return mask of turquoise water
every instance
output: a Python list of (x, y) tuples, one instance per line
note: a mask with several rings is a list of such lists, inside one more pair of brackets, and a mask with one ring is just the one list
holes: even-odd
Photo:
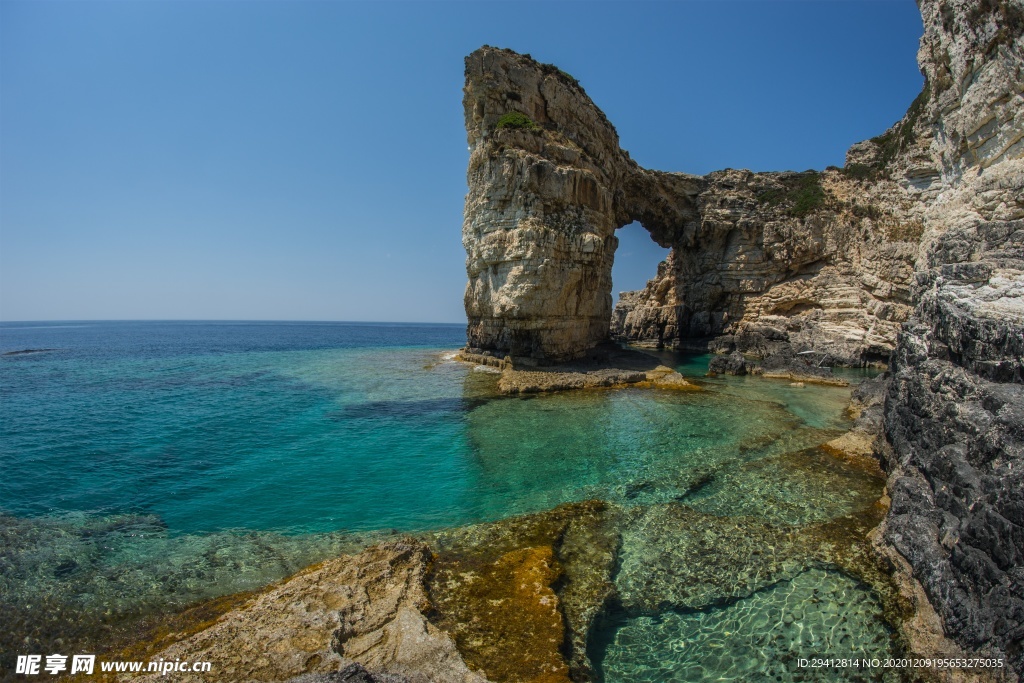
[(726, 605), (685, 612), (670, 611), (662, 614), (632, 618), (618, 628), (603, 660), (606, 680), (645, 683), (668, 681), (734, 681), (754, 683), (801, 680), (865, 681), (882, 680), (886, 672), (849, 666), (824, 672), (801, 665), (801, 659), (826, 658), (870, 658), (889, 651), (888, 632), (880, 626), (882, 612), (880, 604), (864, 586), (838, 572), (813, 568)]
[[(507, 398), (495, 393), (495, 374), (450, 359), (465, 337), (462, 326), (276, 323), (69, 323), (0, 325), (0, 353), (32, 349), (47, 351), (0, 356), (0, 535), (0, 618), (16, 625), (39, 617), (20, 606), (44, 599), (59, 605), (52, 629), (95, 628), (94, 615), (146, 612), (263, 585), (308, 564), (395, 532), (438, 529), (548, 509), (561, 503), (598, 497), (628, 507), (680, 505), (715, 518), (753, 517), (784, 526), (823, 521), (863, 509), (878, 499), (880, 483), (815, 448), (848, 427), (845, 410), (850, 390), (747, 378), (702, 379), (702, 392), (625, 389)], [(622, 643), (640, 642), (649, 654), (660, 630), (639, 622), (623, 628)], [(689, 375), (703, 376), (708, 358), (675, 356), (667, 359)], [(609, 647), (607, 657), (629, 669), (633, 650)], [(659, 656), (674, 662), (671, 646)], [(689, 634), (692, 624), (670, 627)]]
[(821, 442), (821, 430), (842, 428), (846, 391), (806, 390), (754, 382), (701, 393), (629, 390), (521, 398), (495, 396), (492, 377), (445, 357), (463, 339), (461, 327), (310, 326), (122, 324), (3, 328), (2, 351), (43, 348), (58, 350), (3, 357), (0, 364), (2, 509), (7, 514), (30, 517), (71, 512), (156, 515), (172, 532), (189, 533), (239, 529), (290, 533), (385, 529), (418, 530), (495, 519), (589, 497), (651, 501), (677, 496), (711, 468), (806, 448)]

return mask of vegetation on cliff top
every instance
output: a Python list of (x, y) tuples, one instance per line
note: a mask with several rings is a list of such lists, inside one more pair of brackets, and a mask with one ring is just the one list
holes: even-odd
[(579, 81), (573, 76), (567, 72), (561, 69), (557, 69), (558, 73), (573, 84), (579, 87)]
[(826, 194), (820, 183), (820, 174), (816, 171), (808, 171), (792, 178), (783, 180), (784, 188), (768, 190), (757, 194), (758, 203), (773, 206), (783, 205), (787, 214), (796, 217), (802, 218), (825, 205)]
[(877, 175), (878, 169), (874, 166), (861, 163), (850, 163), (841, 168), (833, 168), (848, 177), (858, 180), (869, 180), (874, 179)]
[(496, 129), (513, 129), (538, 130), (539, 126), (534, 121), (524, 114), (516, 111), (512, 111), (501, 116), (496, 123)]

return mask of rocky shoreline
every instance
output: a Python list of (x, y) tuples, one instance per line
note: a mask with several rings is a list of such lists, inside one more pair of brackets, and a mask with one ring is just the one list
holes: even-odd
[[(208, 610), (193, 607), (194, 623), (186, 616), (156, 639), (134, 643), (117, 655), (126, 658), (217, 662), (217, 681), (377, 681), (391, 683), (514, 681), (600, 681), (602, 676), (593, 659), (595, 634), (627, 616), (657, 615), (669, 611), (710, 609), (775, 588), (817, 568), (847, 575), (872, 587), (885, 616), (894, 627), (912, 614), (867, 537), (886, 511), (881, 503), (833, 520), (797, 527), (745, 517), (721, 517), (698, 511), (680, 502), (626, 508), (600, 501), (585, 501), (530, 515), (381, 542), (357, 553), (322, 562), (256, 593), (219, 601), (231, 608), (212, 619)], [(175, 680), (204, 681), (204, 674), (184, 674)], [(904, 652), (900, 638), (890, 641), (894, 652)], [(162, 680), (158, 674), (129, 680)]]
[(629, 386), (698, 390), (697, 386), (687, 381), (676, 371), (662, 364), (657, 358), (642, 352), (621, 348), (617, 344), (605, 343), (592, 348), (584, 358), (562, 363), (538, 363), (529, 359), (514, 359), (510, 356), (501, 359), (480, 349), (461, 349), (454, 358), (462, 362), (494, 368), (500, 372), (498, 390), (504, 394), (528, 394), (581, 389), (618, 388)]
[[(951, 652), (1002, 659), (1004, 670), (942, 673), (940, 677), (1017, 679), (1024, 674), (1024, 321), (1024, 4), (1019, 0), (917, 0), (925, 27), (917, 57), (926, 84), (903, 118), (882, 134), (849, 148), (845, 166), (822, 171), (761, 173), (729, 169), (699, 176), (642, 169), (621, 147), (614, 126), (572, 78), (527, 56), (487, 46), (467, 57), (464, 103), (470, 155), (463, 241), (467, 251), (467, 344), (488, 353), (543, 362), (574, 362), (607, 337), (638, 346), (720, 352), (711, 371), (738, 374), (752, 371), (797, 382), (830, 381), (824, 366), (889, 367), (888, 386), (863, 409), (867, 420), (831, 447), (871, 455), (885, 468), (890, 509), (872, 536), (919, 618), (903, 630), (911, 652), (924, 658)], [(643, 291), (623, 293), (612, 311), (610, 273), (618, 229), (636, 220), (670, 253)], [(508, 127), (500, 123), (510, 110), (531, 125)]]
[[(218, 681), (421, 683), (425, 682), (602, 681), (603, 638), (631, 620), (719, 609), (724, 605), (762, 599), (807, 577), (846, 577), (867, 587), (891, 633), (874, 644), (895, 656), (929, 653), (953, 658), (970, 653), (944, 634), (941, 619), (906, 560), (886, 540), (890, 500), (874, 450), (882, 435), (882, 414), (892, 377), (886, 374), (859, 384), (850, 400), (851, 430), (797, 458), (801, 467), (843, 467), (866, 472), (879, 498), (848, 515), (799, 525), (751, 517), (710, 515), (687, 504), (710, 484), (698, 477), (676, 502), (627, 506), (594, 500), (563, 505), (549, 511), (488, 523), (393, 538), (318, 564), (256, 592), (223, 598), (193, 607), (160, 630), (107, 655), (111, 658), (216, 662)], [(790, 605), (780, 618), (794, 624), (806, 623), (812, 613)], [(947, 680), (1014, 680), (1004, 674), (973, 678), (962, 671)], [(893, 680), (931, 680), (907, 670), (890, 672)], [(206, 681), (204, 674), (184, 674), (175, 680)]]
[[(609, 632), (760, 601), (769, 603), (787, 589), (800, 600), (777, 610), (779, 637), (827, 606), (816, 591), (801, 594), (801, 576), (834, 582), (837, 611), (860, 605), (864, 624), (887, 625), (864, 642), (842, 627), (843, 612), (826, 615), (851, 652), (862, 642), (896, 657), (999, 657), (1002, 669), (891, 670), (883, 680), (1016, 681), (1024, 674), (1024, 34), (1022, 1), (919, 0), (925, 30), (918, 55), (926, 86), (903, 119), (879, 136), (850, 148), (845, 167), (804, 173), (724, 170), (703, 177), (641, 169), (620, 146), (613, 125), (570, 75), (508, 50), (484, 47), (467, 57), (464, 104), (470, 156), (463, 241), (467, 251), (467, 345), (458, 359), (499, 372), (498, 387), (506, 395), (643, 385), (688, 390), (694, 386), (651, 356), (606, 343), (611, 338), (643, 346), (718, 352), (709, 371), (837, 384), (828, 366), (887, 366), (889, 372), (856, 388), (851, 404), (852, 429), (818, 447), (778, 456), (794, 473), (834, 468), (871, 484), (871, 500), (848, 514), (798, 523), (697, 509), (714, 476), (697, 477), (673, 500), (627, 506), (592, 500), (496, 522), (389, 540), (309, 568), (268, 588), (183, 617), (172, 631), (130, 645), (131, 657), (216, 661), (219, 681), (501, 682), (599, 681)], [(624, 294), (613, 312), (610, 275), (617, 229), (637, 219), (671, 253), (644, 290)], [(792, 652), (781, 651), (772, 673), (792, 675)], [(738, 475), (764, 478), (756, 463), (739, 463)]]

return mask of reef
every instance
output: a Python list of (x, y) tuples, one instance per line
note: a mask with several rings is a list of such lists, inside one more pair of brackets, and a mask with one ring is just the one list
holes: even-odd
[[(838, 452), (873, 453), (887, 472), (891, 509), (873, 536), (916, 613), (903, 624), (910, 650), (918, 654), (968, 653), (1005, 658), (1008, 680), (1024, 674), (1024, 411), (1024, 4), (1019, 0), (918, 0), (925, 30), (917, 54), (925, 85), (902, 119), (878, 136), (850, 147), (844, 167), (819, 171), (763, 173), (729, 169), (699, 176), (643, 169), (620, 147), (615, 129), (572, 76), (508, 50), (484, 46), (466, 59), (465, 115), (470, 151), (463, 242), (467, 252), (467, 349), (519, 366), (576, 361), (609, 337), (634, 345), (731, 353), (712, 369), (737, 375), (747, 371), (811, 382), (823, 366), (888, 366), (891, 376), (857, 409), (864, 414), (853, 436), (832, 445)], [(670, 254), (643, 291), (623, 293), (612, 311), (610, 273), (618, 228), (638, 220)]]
[[(820, 646), (848, 644), (849, 638), (866, 638), (876, 652), (898, 652), (900, 646), (880, 624), (901, 609), (898, 595), (870, 551), (865, 531), (878, 521), (883, 509), (864, 500), (852, 514), (801, 526), (746, 517), (724, 517), (678, 503), (623, 507), (599, 501), (585, 501), (522, 517), (394, 539), (314, 565), (265, 589), (233, 598), (227, 606), (194, 607), (157, 638), (141, 638), (111, 658), (216, 662), (217, 681), (244, 681), (398, 683), (516, 681), (547, 683), (602, 680), (607, 666), (618, 666), (615, 656), (605, 657), (617, 632), (653, 617), (716, 612), (723, 606), (747, 600), (759, 620), (774, 614), (798, 636), (801, 629), (820, 629)], [(806, 606), (829, 598), (818, 590), (838, 581), (836, 610), (854, 600), (846, 614), (820, 614)], [(779, 673), (796, 673), (795, 659), (791, 656), (775, 665)], [(203, 681), (206, 674), (176, 673), (176, 681)], [(130, 680), (161, 681), (159, 673), (130, 676)], [(806, 595), (792, 595), (803, 582)]]
[(612, 343), (602, 343), (588, 350), (585, 357), (561, 363), (545, 364), (522, 358), (515, 360), (509, 356), (501, 360), (479, 349), (463, 349), (456, 356), (457, 360), (493, 368), (501, 374), (496, 387), (504, 394), (526, 394), (579, 389), (611, 388), (627, 386), (643, 386), (670, 389), (699, 389), (695, 385), (687, 381), (676, 371), (662, 364), (660, 360), (646, 353), (624, 348)]

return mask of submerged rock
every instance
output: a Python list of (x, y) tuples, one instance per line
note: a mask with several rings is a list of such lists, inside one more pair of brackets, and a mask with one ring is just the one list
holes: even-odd
[(800, 545), (800, 538), (787, 528), (761, 523), (747, 517), (738, 523), (736, 519), (704, 514), (681, 504), (664, 504), (634, 511), (623, 529), (619, 572), (616, 579), (619, 603), (625, 611), (635, 614), (654, 614), (665, 609), (701, 609), (725, 599), (746, 596), (757, 590), (800, 572), (808, 551)]
[(488, 673), (489, 679), (499, 681), (534, 680), (569, 682), (569, 669), (560, 649), (567, 635), (554, 587), (564, 574), (551, 546), (536, 546), (512, 550), (491, 561), (472, 556), (438, 562), (433, 582), (433, 603), (438, 615), (436, 621), (451, 632), (467, 662)]
[(50, 352), (59, 350), (60, 349), (44, 348), (35, 349), (32, 348), (26, 349), (5, 352), (0, 355), (5, 356), (17, 356), (35, 354)]
[[(688, 382), (677, 372), (661, 363), (658, 359), (648, 354), (620, 347), (614, 344), (602, 344), (588, 351), (586, 357), (561, 363), (540, 363), (528, 358), (507, 358), (491, 366), (496, 366), (501, 374), (498, 384), (499, 391), (506, 394), (527, 394), (582, 389), (604, 388), (637, 385), (674, 389), (699, 389), (694, 385)], [(476, 363), (492, 357), (462, 351), (458, 357), (465, 362)]]
[(433, 606), (432, 621), (452, 634), (469, 665), (485, 673), (493, 681), (529, 681), (590, 680), (594, 669), (586, 651), (591, 628), (614, 589), (612, 581), (618, 544), (617, 510), (598, 500), (560, 506), (548, 512), (441, 532), (432, 539), (439, 551), (428, 583)]

